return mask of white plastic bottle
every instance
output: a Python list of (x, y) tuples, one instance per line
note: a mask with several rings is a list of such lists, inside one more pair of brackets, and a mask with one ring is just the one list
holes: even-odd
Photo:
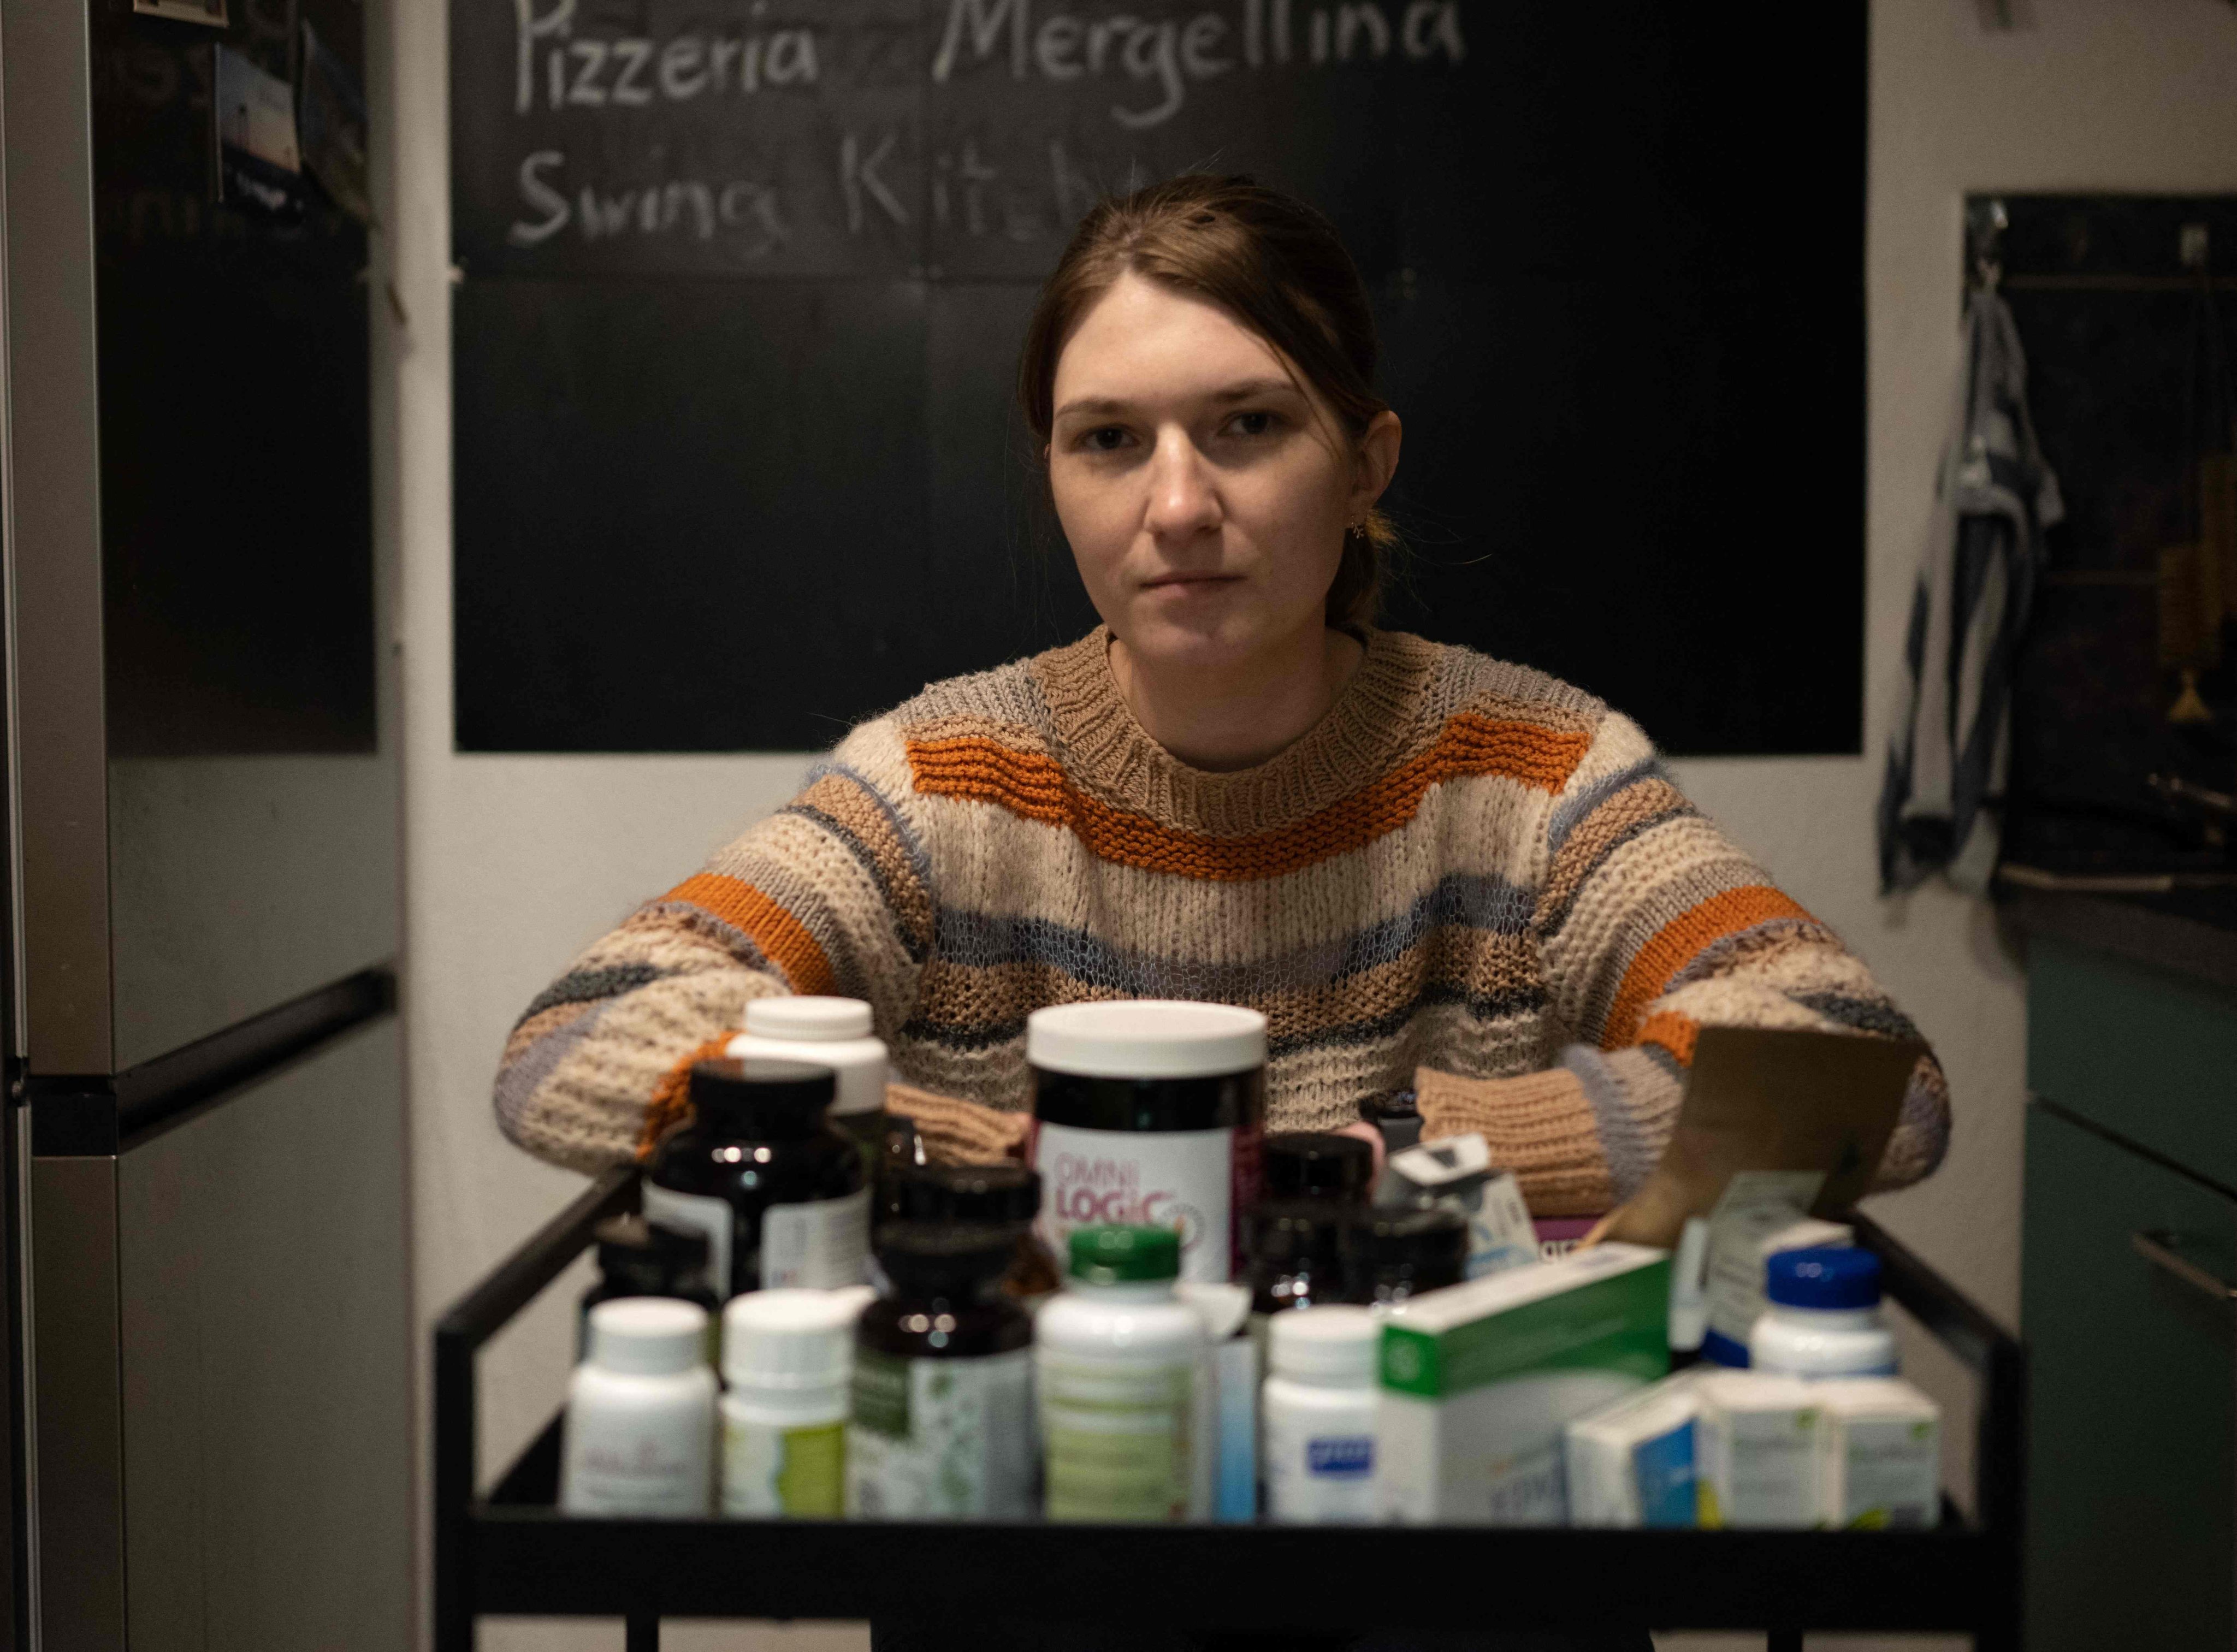
[(1096, 1226), (1074, 1230), (1069, 1239), (1070, 1272), (1064, 1289), (1040, 1309), (1035, 1323), (1035, 1377), (1046, 1461), (1046, 1515), (1054, 1521), (1151, 1522), (1208, 1517), (1212, 1509), (1213, 1420), (1204, 1318), (1198, 1309), (1178, 1298), (1174, 1287), (1180, 1264), (1180, 1236), (1171, 1227)]
[(1268, 1324), (1270, 1373), (1263, 1388), (1263, 1411), (1268, 1512), (1276, 1522), (1316, 1524), (1366, 1523), (1376, 1518), (1375, 1479), (1376, 1389), (1376, 1368), (1382, 1318), (1364, 1306), (1324, 1305), (1273, 1315)]
[(744, 1293), (730, 1300), (724, 1312), (723, 1354), (722, 1509), (728, 1515), (838, 1517), (843, 1512), (846, 1428), (855, 1325), (863, 1305), (860, 1292), (788, 1288)]
[(716, 1384), (705, 1362), (709, 1315), (697, 1305), (670, 1298), (623, 1298), (596, 1305), (589, 1315), (588, 1354), (571, 1379), (565, 1415), (560, 1506), (566, 1513), (605, 1516), (705, 1516), (709, 1510)]
[(1811, 1378), (1893, 1377), (1898, 1370), (1894, 1333), (1880, 1320), (1880, 1263), (1876, 1254), (1860, 1248), (1816, 1248), (1775, 1252), (1766, 1259), (1766, 1311), (1756, 1319), (1748, 1338), (1751, 1366), (1765, 1372)]
[(856, 1114), (881, 1113), (885, 1108), (888, 1053), (886, 1046), (872, 1034), (872, 1008), (862, 1001), (835, 996), (779, 995), (749, 1000), (745, 1007), (742, 1033), (731, 1039), (725, 1054), (732, 1057), (762, 1056), (808, 1061), (832, 1069), (836, 1085), (828, 1115), (836, 1121)]

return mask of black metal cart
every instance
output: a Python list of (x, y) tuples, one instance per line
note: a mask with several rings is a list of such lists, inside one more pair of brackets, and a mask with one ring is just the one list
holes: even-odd
[[(916, 1617), (962, 1593), (1000, 1600), (1021, 1622), (1076, 1622), (1092, 1599), (1098, 1623), (1327, 1635), (1343, 1628), (1442, 1629), (1625, 1628), (1765, 1630), (1773, 1652), (1799, 1648), (1804, 1630), (1970, 1631), (1981, 1652), (2018, 1647), (2023, 1372), (2020, 1346), (1991, 1320), (1867, 1218), (1855, 1219), (1857, 1240), (1881, 1256), (1886, 1291), (1972, 1371), (1978, 1385), (1976, 1516), (1947, 1505), (1940, 1529), (1912, 1532), (1687, 1531), (1393, 1527), (1002, 1525), (786, 1520), (576, 1518), (557, 1511), (560, 1422), (556, 1417), (485, 1496), (475, 1488), (478, 1351), (584, 1250), (598, 1221), (637, 1206), (637, 1174), (610, 1173), (442, 1318), (435, 1341), (435, 1643), (438, 1652), (471, 1652), (479, 1615), (623, 1616), (629, 1652), (656, 1649), (662, 1616), (847, 1620)], [(1268, 1588), (1277, 1578), (1310, 1578), (1310, 1589)]]

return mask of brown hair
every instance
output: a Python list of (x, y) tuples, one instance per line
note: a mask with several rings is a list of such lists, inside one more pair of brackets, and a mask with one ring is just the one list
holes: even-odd
[[(1024, 415), (1043, 448), (1053, 433), (1054, 377), (1063, 347), (1077, 322), (1125, 274), (1132, 273), (1200, 296), (1223, 307), (1287, 358), (1356, 439), (1388, 406), (1374, 388), (1377, 347), (1371, 308), (1360, 275), (1330, 222), (1313, 208), (1245, 178), (1191, 173), (1098, 203), (1079, 226), (1045, 287), (1026, 334), (1018, 388)], [(1396, 532), (1382, 512), (1370, 510), (1362, 528), (1349, 530), (1324, 611), (1330, 624), (1361, 628), (1374, 620), (1387, 557), (1397, 547)]]

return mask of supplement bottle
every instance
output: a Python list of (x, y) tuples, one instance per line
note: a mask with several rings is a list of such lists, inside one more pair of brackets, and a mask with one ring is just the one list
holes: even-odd
[(722, 1417), (722, 1508), (724, 1514), (837, 1517), (843, 1511), (845, 1435), (855, 1318), (863, 1309), (856, 1292), (778, 1288), (735, 1297), (724, 1310)]
[(1280, 1314), (1269, 1325), (1270, 1372), (1263, 1389), (1264, 1457), (1269, 1515), (1277, 1522), (1297, 1523), (1365, 1523), (1376, 1518), (1375, 1479), (1376, 1385), (1375, 1378), (1382, 1320), (1367, 1307), (1332, 1305)]
[(560, 1507), (571, 1515), (704, 1517), (710, 1505), (716, 1383), (705, 1361), (708, 1315), (696, 1304), (665, 1298), (631, 1298), (603, 1302), (591, 1311), (589, 1355), (571, 1378), (564, 1419)]
[(1031, 1404), (1033, 1319), (999, 1285), (1015, 1255), (1015, 1232), (1005, 1228), (935, 1226), (903, 1223), (889, 1227), (877, 1251), (891, 1293), (865, 1308), (857, 1325), (847, 1460), (847, 1512), (858, 1517), (901, 1519), (987, 1518), (1022, 1521), (1032, 1515), (1033, 1425)]
[(1372, 1190), (1375, 1171), (1373, 1146), (1363, 1138), (1331, 1133), (1283, 1133), (1264, 1138), (1262, 1181), (1264, 1199), (1270, 1202), (1319, 1201), (1356, 1206), (1367, 1205)]
[(1043, 1235), (1053, 1251), (1063, 1253), (1070, 1232), (1085, 1225), (1151, 1224), (1174, 1226), (1181, 1234), (1183, 1278), (1227, 1282), (1239, 1272), (1239, 1216), (1258, 1202), (1265, 1087), (1266, 1021), (1258, 1012), (1215, 1004), (1167, 1000), (1073, 1003), (1035, 1010), (1027, 1018), (1027, 1053), (1035, 1093), (1032, 1161), (1044, 1178)]
[(1345, 1301), (1343, 1253), (1343, 1233), (1351, 1213), (1325, 1204), (1262, 1205), (1246, 1221), (1250, 1263), (1245, 1281), (1251, 1290), (1253, 1315), (1262, 1317), (1291, 1309)]
[(744, 1032), (732, 1039), (726, 1050), (728, 1056), (792, 1060), (829, 1067), (835, 1075), (835, 1092), (828, 1120), (861, 1150), (871, 1186), (874, 1229), (890, 1215), (890, 1181), (895, 1171), (924, 1161), (921, 1144), (912, 1121), (887, 1109), (888, 1049), (872, 1033), (873, 1015), (868, 1003), (851, 998), (815, 995), (774, 995), (749, 1000), (743, 1015)]
[(900, 1219), (907, 1222), (1000, 1228), (1014, 1235), (1013, 1261), (1001, 1279), (1001, 1287), (1011, 1298), (1031, 1308), (1054, 1292), (1061, 1284), (1060, 1271), (1034, 1227), (1043, 1193), (1039, 1173), (1016, 1164), (925, 1166), (910, 1172), (898, 1180), (895, 1206)]
[(1458, 1284), (1464, 1279), (1470, 1242), (1468, 1221), (1461, 1213), (1447, 1209), (1362, 1212), (1344, 1232), (1344, 1267), (1348, 1300), (1360, 1304), (1389, 1305), (1425, 1292)]
[(693, 1115), (686, 1125), (663, 1139), (646, 1173), (642, 1204), (646, 1219), (701, 1232), (709, 1239), (711, 1282), (723, 1297), (760, 1288), (836, 1286), (861, 1282), (868, 1253), (868, 1195), (861, 1151), (824, 1120), (835, 1082), (830, 1070), (804, 1063), (755, 1057), (716, 1059), (694, 1067), (690, 1088)]
[(1070, 1237), (1067, 1285), (1041, 1309), (1035, 1321), (1035, 1379), (1045, 1449), (1047, 1517), (1093, 1522), (1163, 1522), (1206, 1517), (1211, 1508), (1211, 1385), (1204, 1375), (1205, 1329), (1202, 1315), (1174, 1293), (1181, 1247), (1174, 1229), (1137, 1226), (1081, 1228)]
[(1810, 1378), (1896, 1376), (1897, 1361), (1894, 1334), (1880, 1319), (1880, 1259), (1870, 1251), (1845, 1247), (1806, 1249), (1774, 1252), (1765, 1260), (1767, 1310), (1755, 1320), (1748, 1342), (1751, 1366), (1765, 1372)]
[(645, 1222), (641, 1217), (624, 1214), (599, 1224), (593, 1234), (600, 1279), (581, 1298), (577, 1344), (577, 1358), (588, 1354), (590, 1312), (601, 1302), (634, 1297), (669, 1298), (695, 1303), (708, 1313), (709, 1364), (714, 1361), (721, 1304), (709, 1286), (707, 1272), (707, 1242), (703, 1232)]

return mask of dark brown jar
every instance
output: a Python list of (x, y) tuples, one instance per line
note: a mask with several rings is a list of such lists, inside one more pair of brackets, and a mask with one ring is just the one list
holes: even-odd
[(1369, 1203), (1375, 1175), (1374, 1146), (1363, 1138), (1333, 1133), (1277, 1133), (1264, 1139), (1261, 1180), (1266, 1202), (1321, 1201), (1360, 1207)]
[(1464, 1279), (1470, 1239), (1466, 1219), (1457, 1212), (1442, 1208), (1371, 1211), (1362, 1213), (1345, 1233), (1345, 1271), (1349, 1299), (1358, 1304), (1396, 1304), (1428, 1291), (1460, 1283)]
[(693, 1067), (690, 1081), (691, 1119), (661, 1141), (645, 1173), (642, 1206), (647, 1219), (706, 1234), (716, 1291), (723, 1296), (775, 1286), (834, 1287), (861, 1283), (867, 1259), (869, 1197), (862, 1154), (854, 1143), (831, 1127), (824, 1115), (834, 1094), (834, 1074), (824, 1067), (784, 1059), (747, 1057), (705, 1061)]
[(847, 1461), (847, 1513), (874, 1518), (1026, 1518), (1033, 1504), (1032, 1317), (999, 1287), (1015, 1252), (1015, 1235), (1006, 1228), (901, 1222), (886, 1230), (877, 1257), (889, 1284), (885, 1294), (864, 1308), (857, 1325)]
[(1345, 1301), (1342, 1235), (1353, 1213), (1342, 1206), (1317, 1201), (1261, 1206), (1246, 1220), (1249, 1260), (1246, 1281), (1251, 1292), (1251, 1314), (1261, 1317), (1295, 1307), (1306, 1307)]
[(1033, 1228), (1043, 1193), (1040, 1174), (1019, 1164), (967, 1166), (928, 1166), (911, 1172), (898, 1181), (897, 1210), (899, 1220), (937, 1226), (974, 1226), (1013, 1231), (1017, 1238), (1013, 1262), (1001, 1279), (1001, 1288), (1014, 1299), (1029, 1306), (1053, 1293), (1062, 1285), (1059, 1267)]

